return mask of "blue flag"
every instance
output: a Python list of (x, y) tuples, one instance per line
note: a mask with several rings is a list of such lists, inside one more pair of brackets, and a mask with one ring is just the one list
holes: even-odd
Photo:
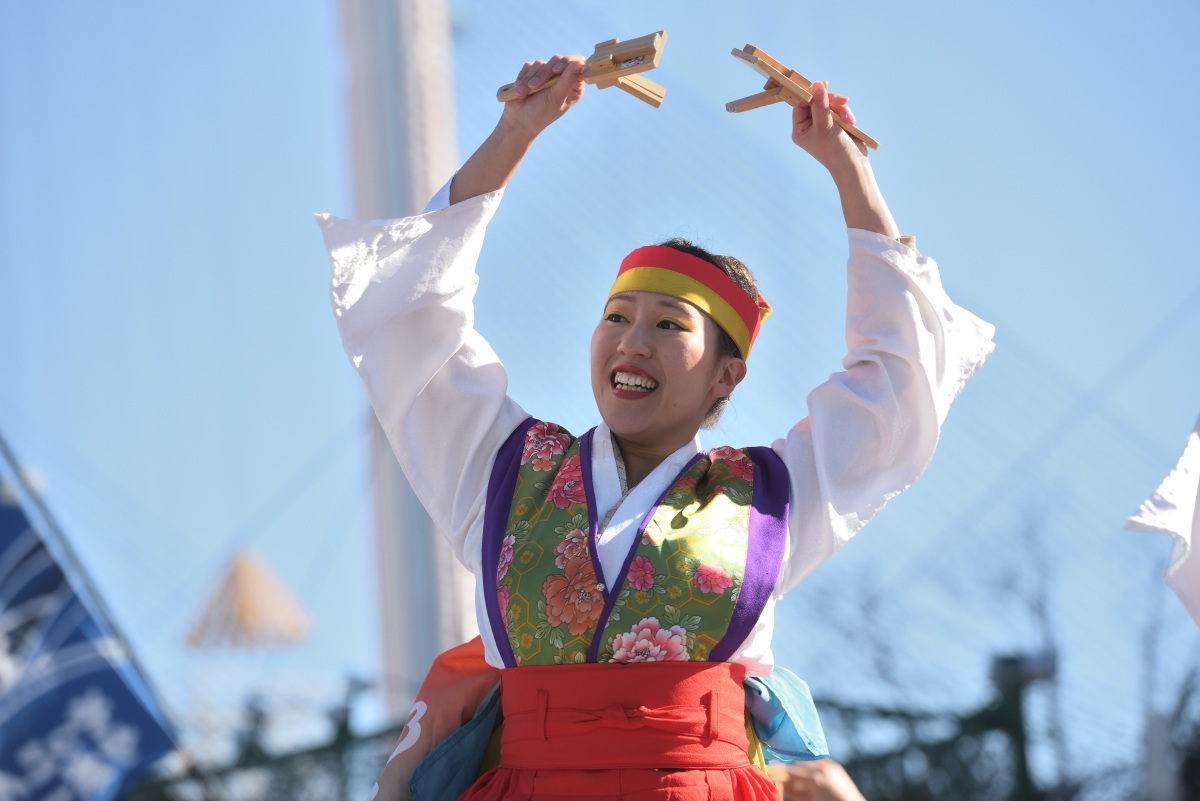
[(169, 726), (122, 643), (100, 611), (94, 611), (71, 582), (19, 506), (0, 502), (0, 801), (109, 801), (134, 782), (140, 773), (174, 749)]

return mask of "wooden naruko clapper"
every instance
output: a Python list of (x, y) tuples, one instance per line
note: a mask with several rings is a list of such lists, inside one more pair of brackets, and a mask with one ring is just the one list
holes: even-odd
[[(765, 77), (767, 81), (763, 91), (726, 104), (727, 111), (737, 113), (779, 102), (785, 102), (794, 107), (802, 102), (811, 103), (811, 82), (799, 73), (786, 67), (759, 49), (747, 44), (744, 49), (733, 48), (732, 54)], [(880, 146), (878, 142), (854, 126), (844, 123), (837, 114), (832, 114), (833, 121), (850, 135), (871, 149), (878, 150)]]
[[(664, 30), (652, 34), (623, 42), (615, 39), (597, 44), (594, 53), (588, 58), (582, 74), (586, 83), (593, 84), (602, 89), (614, 86), (655, 107), (659, 107), (665, 95), (665, 88), (638, 74), (654, 69), (658, 65), (667, 36)], [(497, 99), (503, 103), (517, 99), (514, 83), (503, 85), (497, 92)], [(557, 83), (561, 76), (554, 76), (529, 94), (541, 91)]]

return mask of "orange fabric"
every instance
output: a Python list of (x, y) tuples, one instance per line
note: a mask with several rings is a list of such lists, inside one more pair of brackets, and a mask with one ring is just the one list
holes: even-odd
[(500, 679), (501, 671), (485, 663), (483, 642), (477, 638), (451, 649), (436, 658), (417, 694), (413, 709), (393, 753), (378, 780), (377, 801), (406, 801), (410, 798), (408, 782), (417, 766), (433, 749), (472, 718), (479, 705)]
[(459, 801), (551, 801), (579, 798), (607, 798), (634, 801), (780, 801), (772, 780), (748, 761), (744, 713), (743, 666), (724, 663), (657, 663), (632, 666), (607, 664), (515, 668), (501, 672), (504, 730), (501, 743), (501, 766), (483, 775)]

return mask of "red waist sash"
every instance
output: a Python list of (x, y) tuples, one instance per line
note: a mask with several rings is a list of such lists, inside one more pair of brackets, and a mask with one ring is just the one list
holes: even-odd
[(744, 713), (744, 666), (727, 663), (680, 662), (629, 665), (609, 664), (530, 666), (501, 671), (503, 720), (500, 766), (536, 770), (646, 768), (689, 769), (749, 766)]

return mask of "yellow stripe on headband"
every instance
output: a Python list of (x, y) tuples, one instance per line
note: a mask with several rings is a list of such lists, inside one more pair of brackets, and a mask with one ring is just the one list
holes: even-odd
[(744, 359), (748, 357), (752, 343), (751, 334), (742, 318), (725, 299), (701, 282), (672, 270), (656, 267), (638, 267), (621, 271), (609, 294), (610, 299), (615, 294), (630, 291), (644, 291), (662, 294), (684, 300), (694, 305), (714, 320), (733, 339)]

